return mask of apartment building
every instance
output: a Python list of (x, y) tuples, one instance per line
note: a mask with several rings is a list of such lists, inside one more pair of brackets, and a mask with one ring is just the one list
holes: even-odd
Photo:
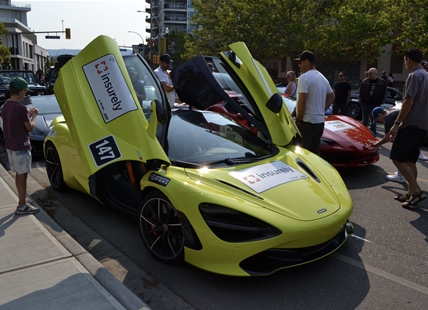
[(2, 69), (29, 70), (35, 72), (39, 69), (44, 69), (46, 62), (50, 59), (47, 50), (37, 45), (37, 37), (29, 27), (27, 20), (27, 13), (31, 11), (31, 5), (23, 3), (12, 3), (11, 0), (0, 0), (0, 20), (5, 26), (8, 32), (0, 37), (3, 44), (10, 49), (11, 55), (11, 63), (1, 63)]
[[(165, 37), (174, 30), (178, 31), (187, 32), (192, 31), (189, 20), (194, 14), (194, 9), (191, 3), (191, 0), (146, 0), (146, 13), (150, 14), (145, 21), (151, 25), (146, 30), (149, 35), (145, 38), (151, 40), (152, 44), (152, 52), (159, 55), (159, 50), (161, 39)], [(173, 49), (173, 44), (168, 44), (165, 52), (171, 52)]]

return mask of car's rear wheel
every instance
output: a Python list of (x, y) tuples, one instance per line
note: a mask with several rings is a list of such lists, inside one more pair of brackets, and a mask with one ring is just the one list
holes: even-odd
[(347, 107), (346, 115), (352, 118), (357, 119), (361, 119), (362, 115), (362, 109), (360, 104), (356, 102), (352, 102), (348, 104)]
[(182, 224), (177, 211), (166, 197), (166, 196), (159, 192), (152, 192), (145, 196), (141, 204), (139, 215), (139, 222), (140, 232), (145, 245), (152, 255), (157, 259), (165, 263), (176, 265), (184, 262), (184, 236)]
[(49, 181), (53, 189), (60, 192), (66, 190), (67, 186), (63, 178), (62, 168), (59, 155), (55, 147), (52, 143), (48, 143), (46, 147), (46, 152), (45, 150), (46, 158), (46, 169)]

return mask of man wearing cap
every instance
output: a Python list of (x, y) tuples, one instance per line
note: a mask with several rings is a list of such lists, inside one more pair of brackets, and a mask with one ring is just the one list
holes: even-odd
[(309, 51), (304, 51), (300, 56), (300, 70), (303, 74), (300, 75), (297, 90), (296, 123), (302, 137), (298, 141), (300, 146), (316, 154), (319, 153), (320, 140), (324, 130), (325, 112), (333, 102), (335, 97), (332, 88), (327, 80), (315, 67), (315, 55)]
[(174, 87), (170, 76), (168, 70), (170, 68), (170, 64), (173, 62), (168, 54), (164, 54), (160, 56), (159, 61), (159, 67), (156, 69), (154, 71), (158, 77), (165, 92), (167, 96), (170, 106), (170, 107), (174, 107), (176, 96)]
[(339, 82), (335, 84), (334, 88), (334, 92), (335, 98), (333, 105), (333, 114), (339, 114), (339, 108), (340, 110), (340, 114), (345, 115), (346, 110), (346, 106), (350, 99), (351, 95), (351, 85), (347, 82), (346, 81), (346, 76), (344, 72), (345, 71), (341, 71), (338, 76), (339, 78)]
[[(387, 84), (384, 79), (377, 77), (377, 68), (370, 68), (367, 73), (368, 73), (368, 77), (361, 82), (359, 89), (359, 101), (362, 107), (362, 121), (364, 125), (368, 127), (369, 116), (374, 108), (380, 106), (384, 102), (386, 97)], [(376, 136), (376, 124), (375, 120), (372, 120), (370, 129)]]
[(408, 183), (408, 189), (405, 195), (400, 195), (393, 197), (397, 200), (403, 202), (402, 207), (412, 207), (428, 197), (423, 193), (417, 181), (417, 171), (416, 162), (420, 153), (420, 149), (426, 138), (428, 130), (428, 106), (426, 103), (428, 100), (428, 74), (421, 65), (422, 57), (422, 51), (419, 49), (410, 49), (405, 54), (404, 58), (405, 66), (409, 73), (404, 86), (404, 97), (401, 109), (390, 131), (390, 135), (394, 140), (390, 154), (390, 158), (403, 175)]
[(33, 214), (38, 212), (39, 208), (33, 206), (26, 203), (27, 176), (31, 169), (31, 148), (29, 134), (35, 127), (38, 110), (33, 107), (27, 111), (26, 107), (19, 103), (25, 96), (28, 89), (28, 83), (20, 77), (15, 77), (10, 80), (10, 98), (4, 104), (2, 110), (3, 134), (6, 142), (5, 147), (7, 151), (10, 167), (16, 173), (15, 178), (15, 182), (18, 193), (18, 205), (14, 214), (20, 215), (25, 214)]

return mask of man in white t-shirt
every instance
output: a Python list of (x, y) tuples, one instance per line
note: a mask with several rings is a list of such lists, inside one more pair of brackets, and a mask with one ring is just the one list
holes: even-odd
[(170, 64), (173, 62), (168, 54), (164, 54), (160, 56), (159, 61), (159, 67), (156, 69), (154, 71), (158, 77), (165, 92), (167, 96), (169, 103), (170, 107), (174, 107), (176, 96), (175, 90), (170, 76), (168, 70), (170, 68)]
[(296, 123), (302, 137), (298, 140), (298, 144), (302, 147), (316, 154), (319, 153), (320, 140), (324, 129), (324, 116), (325, 112), (334, 101), (335, 97), (332, 88), (327, 80), (315, 67), (315, 55), (309, 51), (304, 51), (297, 60), (300, 60), (300, 70), (303, 74), (299, 78), (297, 90)]

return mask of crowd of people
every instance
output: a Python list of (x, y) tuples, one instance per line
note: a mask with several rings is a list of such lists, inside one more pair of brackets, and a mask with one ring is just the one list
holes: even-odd
[[(373, 143), (372, 146), (379, 147), (388, 142), (393, 142), (390, 157), (397, 170), (394, 174), (386, 176), (387, 180), (407, 184), (407, 192), (401, 195), (395, 195), (394, 199), (400, 201), (403, 208), (412, 208), (421, 201), (425, 200), (427, 196), (421, 189), (417, 180), (418, 173), (416, 164), (417, 160), (428, 160), (420, 151), (428, 132), (428, 89), (428, 62), (422, 59), (423, 55), (420, 49), (413, 48), (407, 51), (404, 56), (404, 61), (408, 74), (404, 87), (404, 96), (401, 109), (389, 113), (381, 107), (385, 100), (388, 86), (392, 87), (394, 82), (392, 73), (387, 76), (385, 70), (379, 78), (376, 68), (370, 68), (366, 73), (366, 78), (359, 83), (358, 98), (362, 108), (362, 123), (369, 128), (375, 137), (377, 136), (376, 130), (377, 122), (384, 123), (385, 129), (384, 137)], [(308, 50), (300, 54), (299, 63), (301, 73), (297, 84), (297, 105), (293, 115), (301, 136), (297, 141), (300, 146), (318, 154), (320, 141), (324, 126), (324, 112), (333, 104), (333, 114), (344, 114), (351, 95), (351, 86), (346, 80), (346, 74), (342, 70), (339, 74), (339, 82), (335, 84), (333, 91), (326, 78), (315, 68), (315, 55)], [(292, 75), (287, 71), (287, 79), (290, 81)], [(286, 90), (285, 94), (289, 96), (290, 92)]]

